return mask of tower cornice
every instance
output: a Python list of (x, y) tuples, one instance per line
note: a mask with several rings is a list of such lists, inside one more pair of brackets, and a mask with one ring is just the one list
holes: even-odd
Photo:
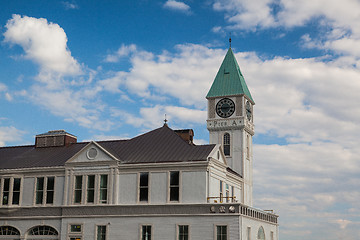
[(234, 97), (240, 97), (244, 96), (245, 99), (251, 102), (252, 105), (255, 105), (255, 102), (250, 98), (246, 95), (244, 94), (234, 94), (234, 95), (218, 96), (208, 97), (207, 95), (206, 98), (207, 100), (216, 99), (220, 99), (225, 97), (229, 98)]

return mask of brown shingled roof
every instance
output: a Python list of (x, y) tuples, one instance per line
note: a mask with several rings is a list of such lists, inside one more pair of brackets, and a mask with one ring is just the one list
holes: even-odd
[(122, 144), (118, 144), (118, 142), (113, 142), (107, 141), (98, 143), (107, 149), (112, 149), (111, 153), (115, 152), (115, 156), (119, 158), (122, 163), (146, 163), (167, 162), (192, 161), (205, 160), (215, 145), (203, 145), (197, 146), (188, 144), (171, 129), (165, 125), (164, 126), (139, 136), (123, 142)]
[(83, 148), (87, 143), (77, 143), (69, 146), (57, 147), (40, 148), (36, 148), (34, 145), (30, 146), (6, 147), (0, 148), (0, 169), (32, 168), (35, 167), (47, 167), (64, 166), (65, 162), (73, 156)]
[[(216, 145), (201, 145), (197, 146), (188, 144), (171, 129), (165, 125), (162, 127), (128, 140), (102, 141), (98, 143), (104, 148), (120, 160), (121, 164), (147, 163), (170, 162), (205, 161), (208, 156)], [(37, 148), (34, 146), (4, 147), (0, 148), (0, 169), (32, 168), (33, 167), (47, 167), (64, 166), (66, 161), (72, 157), (89, 143), (75, 143), (68, 146), (57, 147)]]

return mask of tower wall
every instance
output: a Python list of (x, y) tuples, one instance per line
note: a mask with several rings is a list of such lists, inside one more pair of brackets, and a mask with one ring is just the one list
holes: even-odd
[[(246, 114), (246, 105), (249, 100), (243, 95), (238, 96), (224, 96), (212, 99), (208, 99), (208, 114), (207, 127), (209, 131), (209, 139), (211, 144), (221, 144), (226, 157), (227, 164), (231, 169), (235, 171), (243, 177), (244, 186), (242, 190), (243, 199), (243, 203), (252, 207), (252, 187), (253, 183), (252, 176), (252, 137), (254, 134), (254, 128), (252, 116), (252, 103), (251, 106), (251, 118), (249, 119)], [(222, 101), (224, 98), (232, 100), (235, 103), (233, 115), (225, 118), (220, 116), (217, 112), (219, 107), (217, 107), (218, 103)], [(225, 134), (229, 134), (230, 138), (230, 149), (229, 154), (226, 154), (226, 149), (224, 137)]]

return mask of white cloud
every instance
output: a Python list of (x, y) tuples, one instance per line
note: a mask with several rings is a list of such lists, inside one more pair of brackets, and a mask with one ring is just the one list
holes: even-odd
[(65, 1), (61, 3), (64, 5), (65, 9), (68, 9), (66, 10), (71, 9), (78, 9), (79, 7), (75, 2), (71, 2), (73, 3)]
[(255, 2), (250, 0), (239, 1), (235, 0), (214, 0), (213, 8), (217, 11), (225, 11), (225, 17), (236, 29), (252, 29), (255, 27), (265, 28), (281, 26), (289, 27), (302, 26), (314, 18), (324, 18), (323, 24), (329, 24), (335, 27), (355, 28), (353, 30), (358, 33), (360, 29), (354, 26), (359, 26), (359, 23), (353, 21), (360, 19), (357, 10), (360, 6), (359, 1), (349, 0), (345, 0), (341, 2), (334, 0), (321, 0), (317, 1), (307, 0), (300, 1), (286, 0), (260, 0)]
[[(67, 46), (67, 37), (63, 29), (58, 25), (54, 23), (48, 23), (47, 19), (40, 18), (40, 19), (24, 16), (14, 15), (6, 24), (7, 31), (4, 34), (6, 42), (19, 45), (25, 50), (25, 58), (38, 63), (40, 67), (39, 74), (34, 78), (39, 82), (36, 82), (27, 90), (20, 91), (15, 94), (26, 98), (34, 104), (42, 107), (48, 111), (53, 115), (63, 117), (65, 121), (73, 122), (87, 128), (96, 129), (106, 131), (114, 124), (109, 120), (102, 119), (102, 114), (106, 106), (97, 95), (102, 89), (102, 87), (93, 82), (96, 75), (96, 71), (89, 69), (83, 69), (80, 65), (71, 55), (71, 53)], [(12, 101), (12, 96), (8, 92), (5, 96), (8, 101)]]
[(7, 90), (7, 86), (4, 84), (0, 82), (0, 92), (6, 91)]
[(117, 72), (111, 77), (100, 82), (105, 89), (111, 92), (123, 92), (123, 90), (128, 90), (132, 93), (144, 98), (153, 99), (169, 96), (174, 97), (180, 100), (181, 104), (190, 106), (191, 105), (198, 109), (204, 109), (206, 106), (206, 101), (204, 97), (208, 91), (223, 57), (226, 52), (220, 49), (211, 49), (200, 45), (190, 44), (176, 46), (177, 54), (171, 54), (167, 52), (157, 55), (143, 51), (136, 52), (131, 57), (131, 65), (130, 72)]
[(339, 224), (341, 229), (345, 229), (347, 226), (347, 225), (351, 223), (351, 221), (344, 219), (337, 219), (339, 220), (335, 220), (337, 221), (335, 222)]
[(4, 92), (5, 99), (10, 102), (11, 101), (13, 100), (13, 96), (8, 92), (8, 88), (5, 84), (1, 83), (0, 84), (0, 93), (3, 92)]
[[(312, 33), (313, 37), (309, 37), (308, 33), (304, 36), (308, 39), (306, 46), (311, 47), (334, 51), (339, 54), (352, 55), (359, 59), (360, 57), (360, 16), (357, 11), (360, 7), (360, 2), (355, 0), (345, 0), (340, 2), (336, 0), (321, 0), (317, 1), (307, 0), (302, 1), (284, 0), (261, 0), (257, 1), (247, 0), (242, 1), (232, 0), (214, 0), (213, 8), (217, 11), (221, 11), (225, 13), (225, 18), (229, 24), (228, 28), (235, 30), (251, 30), (271, 28), (284, 28), (287, 30), (301, 26), (305, 26), (312, 21), (318, 22), (318, 33)], [(217, 27), (212, 31), (221, 29)]]
[(329, 49), (331, 49), (337, 52), (347, 55), (353, 55), (357, 57), (358, 58), (360, 58), (360, 46), (359, 48), (360, 42), (360, 36), (355, 38), (352, 36), (347, 37), (347, 36), (340, 37), (342, 38), (326, 41), (324, 44), (322, 48)]
[(83, 140), (84, 142), (97, 141), (97, 142), (102, 141), (120, 140), (125, 140), (130, 138), (127, 134), (121, 135), (107, 135), (102, 134), (98, 135), (95, 135), (88, 139)]
[(214, 10), (219, 11), (226, 11), (225, 18), (232, 24), (232, 28), (239, 29), (250, 29), (254, 30), (258, 27), (272, 27), (276, 25), (276, 22), (271, 12), (270, 4), (275, 0), (260, 0), (256, 1), (248, 0), (239, 1), (235, 0), (215, 0), (213, 6)]
[[(355, 148), (349, 149), (339, 144), (324, 143), (316, 144), (293, 144), (281, 146), (277, 145), (254, 145), (254, 186), (255, 206), (263, 208), (274, 208), (280, 216), (281, 235), (285, 238), (294, 234), (294, 228), (301, 232), (308, 231), (309, 237), (306, 239), (315, 239), (321, 232), (326, 234), (321, 236), (337, 236), (333, 239), (339, 239), (338, 233), (343, 234), (342, 230), (346, 227), (348, 231), (353, 231), (360, 233), (356, 225), (341, 221), (333, 225), (334, 219), (346, 219), (350, 221), (355, 214), (350, 213), (351, 209), (359, 209), (358, 198), (360, 194), (357, 190), (360, 186), (359, 180), (360, 164), (358, 160), (359, 150)], [(356, 235), (342, 238), (356, 240)]]
[(187, 12), (185, 13), (190, 13), (190, 6), (186, 4), (183, 2), (172, 0), (168, 0), (164, 3), (163, 7), (166, 8), (173, 10)]
[(25, 50), (25, 58), (32, 60), (39, 64), (42, 72), (49, 73), (54, 73), (62, 75), (77, 75), (83, 73), (79, 64), (72, 56), (67, 46), (67, 37), (63, 29), (58, 24), (50, 23), (44, 18), (39, 18), (39, 19), (31, 17), (16, 15), (15, 13), (6, 25), (6, 32), (4, 33), (5, 39), (4, 41), (13, 44), (18, 44)]
[(257, 133), (268, 134), (286, 138), (290, 142), (305, 142), (328, 141), (345, 144), (351, 146), (358, 141), (355, 133), (360, 134), (360, 128), (357, 123), (360, 119), (360, 111), (357, 106), (357, 102), (360, 102), (359, 90), (360, 92), (360, 72), (352, 66), (338, 66), (336, 62), (323, 62), (319, 59), (312, 58), (306, 59), (296, 59), (276, 58), (268, 60), (261, 60), (256, 55), (249, 53), (237, 54), (237, 58), (242, 69), (256, 104), (255, 109), (256, 113), (255, 122), (257, 126)]
[(216, 27), (213, 27), (211, 31), (215, 33), (225, 34), (223, 33), (225, 33), (225, 29), (224, 31), (223, 27), (219, 26), (214, 26)]
[(12, 126), (6, 127), (0, 126), (0, 147), (4, 146), (9, 142), (19, 141), (21, 140), (23, 135), (26, 132), (16, 129), (16, 128)]
[(13, 98), (11, 94), (7, 92), (6, 94), (5, 92), (5, 97), (8, 102), (9, 100), (9, 102), (13, 100)]
[(207, 111), (192, 109), (182, 107), (174, 106), (166, 106), (163, 111), (166, 113), (169, 118), (169, 120), (173, 120), (175, 122), (189, 122), (201, 124), (205, 122), (206, 120), (207, 115)]
[(153, 107), (146, 107), (140, 108), (139, 112), (139, 116), (117, 109), (113, 109), (113, 116), (120, 117), (128, 124), (139, 128), (140, 127), (146, 130), (160, 127), (164, 123), (165, 117), (165, 113), (169, 124), (173, 128), (180, 128), (185, 125), (200, 124), (204, 123), (206, 120), (206, 111), (199, 110), (176, 106), (171, 106), (157, 105)]
[[(291, 26), (300, 26), (304, 24), (314, 18), (319, 17), (323, 17), (328, 24), (330, 20), (331, 22), (330, 24), (337, 28), (338, 27), (344, 27), (359, 26), (359, 23), (353, 21), (360, 18), (358, 11), (360, 4), (358, 1), (350, 0), (345, 0), (341, 2), (334, 0), (325, 0), (313, 1), (309, 0), (301, 1), (281, 0), (279, 4), (282, 9), (277, 13), (279, 21), (282, 25), (293, 27)], [(353, 29), (358, 32), (360, 29)]]
[(193, 140), (194, 144), (197, 145), (206, 145), (210, 143), (206, 140), (202, 139), (197, 139), (195, 135), (195, 138)]
[(119, 48), (115, 54), (108, 54), (105, 59), (105, 62), (118, 62), (120, 58), (127, 57), (131, 54), (136, 52), (137, 50), (137, 48), (135, 44), (126, 45), (122, 44), (120, 48)]
[(113, 124), (110, 120), (103, 120), (101, 114), (105, 106), (101, 101), (97, 99), (96, 95), (99, 89), (98, 90), (91, 88), (82, 88), (78, 89), (73, 87), (72, 89), (65, 87), (60, 90), (51, 90), (39, 85), (34, 85), (29, 92), (27, 96), (33, 103), (44, 108), (53, 114), (53, 115), (63, 117), (65, 121), (73, 122), (87, 128), (108, 131)]

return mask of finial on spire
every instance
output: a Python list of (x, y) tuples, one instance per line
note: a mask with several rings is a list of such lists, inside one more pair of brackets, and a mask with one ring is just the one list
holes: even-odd
[(231, 47), (231, 33), (230, 31), (229, 43), (230, 49)]
[(166, 117), (166, 113), (165, 115), (164, 124), (164, 126), (167, 126), (167, 123), (168, 121)]

